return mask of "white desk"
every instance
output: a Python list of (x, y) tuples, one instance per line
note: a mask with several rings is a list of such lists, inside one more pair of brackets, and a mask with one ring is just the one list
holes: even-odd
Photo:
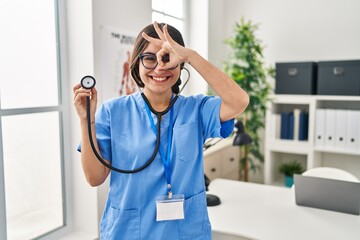
[(216, 179), (211, 182), (208, 193), (217, 195), (221, 200), (221, 205), (213, 207), (208, 207), (208, 211), (214, 235), (214, 239), (250, 239), (273, 240), (310, 240), (314, 239), (319, 240), (343, 240), (360, 239), (360, 216), (313, 208), (298, 206), (295, 203), (295, 194), (293, 190), (288, 188), (221, 179)]

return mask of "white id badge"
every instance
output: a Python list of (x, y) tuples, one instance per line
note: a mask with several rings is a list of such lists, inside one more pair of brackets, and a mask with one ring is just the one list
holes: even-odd
[(162, 221), (171, 220), (184, 219), (184, 195), (173, 195), (171, 199), (167, 196), (163, 196), (157, 197), (156, 202), (156, 221)]

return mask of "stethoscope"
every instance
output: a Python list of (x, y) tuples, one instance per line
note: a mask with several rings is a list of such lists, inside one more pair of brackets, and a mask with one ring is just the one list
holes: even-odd
[[(90, 113), (90, 96), (86, 97), (86, 105), (87, 119), (88, 133), (91, 147), (94, 153), (97, 158), (103, 165), (112, 170), (121, 173), (129, 174), (138, 172), (143, 170), (151, 164), (154, 160), (156, 156), (160, 146), (160, 135), (161, 137), (160, 126), (162, 117), (170, 110), (175, 103), (178, 97), (188, 82), (190, 77), (189, 71), (185, 68), (184, 68), (188, 73), (188, 77), (183, 86), (180, 90), (178, 94), (177, 94), (172, 98), (168, 107), (163, 111), (159, 112), (154, 109), (153, 108), (143, 92), (140, 94), (148, 106), (151, 112), (155, 114), (157, 119), (157, 128), (156, 145), (153, 153), (149, 160), (142, 166), (131, 170), (121, 169), (114, 167), (110, 164), (105, 161), (100, 155), (96, 149), (92, 136), (91, 124)], [(85, 89), (92, 89), (96, 85), (96, 81), (94, 77), (87, 75), (89, 76), (84, 76), (81, 80), (81, 86)]]

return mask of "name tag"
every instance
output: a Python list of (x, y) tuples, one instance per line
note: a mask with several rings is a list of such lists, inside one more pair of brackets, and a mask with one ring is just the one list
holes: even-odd
[(157, 198), (156, 203), (156, 221), (162, 221), (173, 220), (184, 219), (184, 195), (175, 195), (170, 199), (166, 196), (162, 196)]

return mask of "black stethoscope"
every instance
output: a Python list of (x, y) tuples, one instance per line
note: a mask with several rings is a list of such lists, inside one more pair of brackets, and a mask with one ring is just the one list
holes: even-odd
[[(178, 97), (186, 85), (189, 80), (190, 74), (189, 76), (189, 72), (186, 68), (182, 68), (188, 72), (188, 77), (182, 88), (180, 89), (179, 93), (174, 96), (171, 100), (169, 106), (163, 111), (159, 112), (154, 109), (142, 91), (141, 95), (148, 106), (152, 113), (156, 114), (157, 122), (157, 130), (156, 145), (153, 153), (149, 160), (142, 166), (138, 168), (131, 170), (121, 169), (114, 167), (105, 161), (100, 155), (97, 151), (94, 144), (92, 136), (91, 124), (90, 115), (90, 97), (86, 97), (86, 107), (87, 117), (88, 133), (91, 147), (95, 155), (102, 164), (108, 168), (114, 171), (121, 173), (129, 174), (138, 172), (143, 170), (151, 164), (154, 160), (156, 156), (159, 149), (160, 143), (160, 135), (161, 137), (160, 128), (161, 120), (162, 116), (166, 114), (172, 107), (175, 103)], [(81, 86), (85, 89), (91, 89), (95, 86), (96, 82), (95, 78), (91, 76), (84, 76), (81, 80)]]

